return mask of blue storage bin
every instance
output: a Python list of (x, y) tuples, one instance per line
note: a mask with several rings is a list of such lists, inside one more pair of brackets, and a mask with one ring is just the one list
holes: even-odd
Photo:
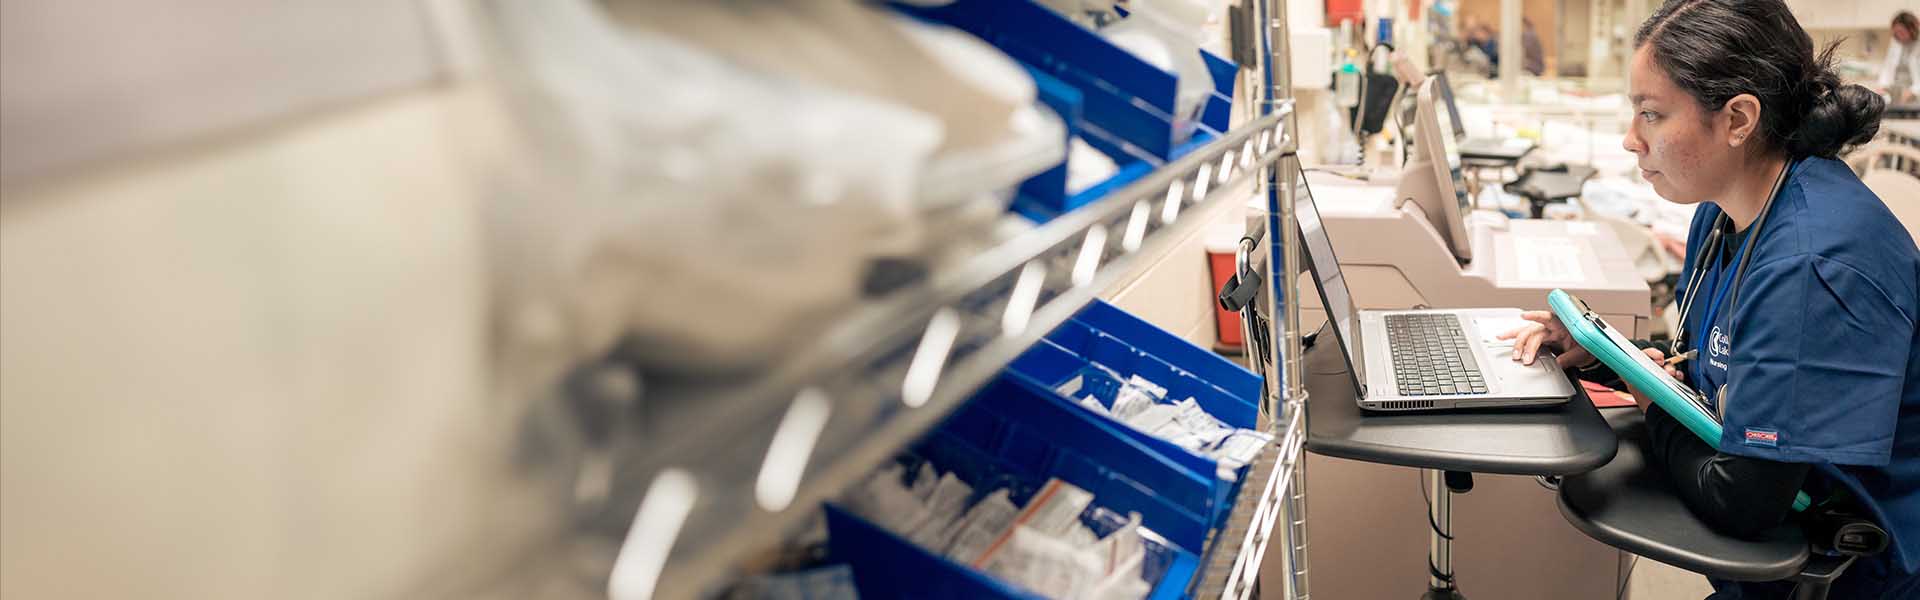
[(1121, 169), (1106, 182), (1075, 194), (1065, 193), (1066, 167), (1064, 163), (1024, 182), (1013, 205), (1014, 211), (1040, 223), (1095, 201), (1216, 138), (1227, 129), (1238, 65), (1201, 50), (1217, 89), (1207, 100), (1199, 123), (1185, 143), (1175, 145), (1172, 113), (1177, 86), (1175, 76), (1143, 61), (1031, 0), (959, 0), (943, 6), (895, 5), (905, 13), (968, 31), (1023, 63), (1035, 79), (1041, 101), (1061, 115), (1069, 133), (1110, 157)]
[[(1083, 120), (1082, 108), (1085, 98), (1077, 89), (1028, 65), (1027, 70), (1035, 82), (1038, 99), (1057, 114), (1065, 125), (1065, 140), (1069, 145), (1074, 137), (1083, 134), (1079, 125)], [(1023, 182), (1017, 192), (1013, 209), (1025, 215), (1022, 204), (1028, 204), (1038, 207), (1060, 207), (1066, 203), (1067, 165), (1064, 160), (1052, 168)], [(1031, 220), (1042, 221), (1047, 219), (1027, 215)]]
[[(950, 472), (974, 488), (974, 502), (999, 488), (1008, 488), (1012, 502), (1023, 506), (1049, 478), (1058, 478), (1093, 493), (1094, 505), (1122, 513), (1140, 512), (1143, 525), (1174, 544), (1161, 550), (1158, 561), (1149, 561), (1149, 572), (1163, 571), (1151, 598), (1179, 598), (1198, 571), (1198, 557), (1188, 548), (1203, 548), (1214, 509), (1208, 473), (1195, 472), (1123, 434), (1118, 425), (1046, 399), (1050, 393), (1019, 377), (1004, 375), (981, 390), (958, 411), (913, 447), (909, 461), (925, 460), (944, 472)], [(827, 511), (832, 561), (850, 564), (863, 597), (1000, 598), (1028, 596), (971, 567), (960, 565), (916, 546), (858, 516), (829, 505)]]
[(1248, 369), (1207, 349), (1200, 347), (1108, 303), (1096, 300), (1072, 317), (1071, 321), (1114, 337), (1197, 377), (1245, 402), (1248, 406), (1243, 423), (1234, 421), (1235, 415), (1219, 413), (1215, 415), (1238, 427), (1252, 427), (1262, 391), (1261, 377)]
[[(1166, 388), (1169, 401), (1192, 397), (1200, 407), (1230, 427), (1256, 429), (1262, 379), (1250, 371), (1106, 303), (1096, 300), (1010, 364), (1009, 370), (1048, 392), (1047, 397), (1056, 404), (1108, 422), (1122, 433), (1190, 470), (1202, 473), (1217, 473), (1217, 461), (1093, 412), (1051, 390), (1079, 375), (1084, 378), (1082, 395), (1090, 393), (1110, 408), (1119, 382), (1136, 374)], [(1213, 511), (1209, 522), (1217, 526), (1227, 517), (1245, 474), (1244, 466), (1231, 480), (1210, 476)], [(1119, 380), (1111, 379), (1106, 370), (1119, 374)], [(1106, 369), (1092, 368), (1095, 363)]]
[(1201, 126), (1217, 135), (1226, 131), (1230, 125), (1230, 117), (1233, 94), (1239, 71), (1238, 64), (1219, 57), (1203, 50), (1201, 54), (1208, 67), (1215, 89), (1209, 97), (1201, 118)]
[(1117, 146), (1100, 147), (1110, 140), (1122, 141), (1160, 160), (1170, 159), (1174, 152), (1172, 117), (1176, 89), (1175, 76), (1135, 57), (1049, 9), (1029, 0), (958, 0), (946, 5), (930, 7), (900, 5), (905, 12), (965, 30), (992, 44), (1014, 58), (1074, 86), (1084, 94), (1085, 131), (1095, 131), (1105, 135), (1087, 136), (1088, 142), (1119, 159), (1128, 149)]
[(963, 566), (902, 539), (865, 519), (831, 505), (825, 507), (829, 537), (829, 561), (850, 565), (853, 572), (855, 586), (862, 598), (924, 598), (928, 599), (1025, 598), (1035, 597), (977, 570)]
[[(1043, 222), (1102, 198), (1109, 193), (1144, 176), (1164, 162), (1086, 122), (1083, 110), (1085, 95), (1078, 89), (1032, 66), (1026, 68), (1036, 82), (1037, 94), (1042, 103), (1057, 113), (1065, 125), (1069, 143), (1077, 136), (1122, 166), (1116, 174), (1100, 184), (1069, 196), (1066, 187), (1068, 173), (1066, 161), (1022, 183), (1011, 208), (1016, 212), (1036, 222)], [(1177, 156), (1191, 149), (1190, 145), (1175, 150)]]
[[(1010, 487), (1014, 502), (1020, 503), (1052, 476), (1093, 492), (1100, 505), (1122, 513), (1141, 512), (1144, 525), (1184, 548), (1202, 548), (1214, 513), (1222, 509), (1213, 492), (1213, 467), (1197, 468), (1192, 463), (1158, 451), (1134, 437), (1129, 427), (1055, 400), (1051, 390), (1017, 374), (1006, 373), (987, 386), (942, 425), (931, 441), (959, 441), (965, 444), (920, 444), (916, 452), (940, 467), (957, 471), (962, 480), (973, 483), (991, 474), (1002, 478), (990, 487)], [(988, 451), (993, 461), (971, 460), (972, 456), (951, 449), (977, 447)]]
[[(829, 561), (848, 565), (853, 572), (854, 586), (862, 599), (912, 598), (929, 600), (1038, 599), (1042, 597), (1001, 581), (982, 571), (961, 565), (909, 542), (857, 515), (828, 504), (825, 510), (829, 536)], [(1162, 566), (1164, 570), (1159, 583), (1152, 588), (1147, 600), (1174, 600), (1185, 597), (1186, 588), (1198, 573), (1199, 561), (1196, 555), (1183, 550), (1170, 548), (1166, 550), (1171, 560)]]

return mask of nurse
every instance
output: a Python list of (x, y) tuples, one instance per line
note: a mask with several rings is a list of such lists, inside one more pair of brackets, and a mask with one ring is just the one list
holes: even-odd
[[(1674, 374), (1708, 394), (1725, 427), (1716, 451), (1642, 396), (1651, 438), (1651, 459), (1664, 466), (1689, 507), (1706, 522), (1731, 535), (1752, 536), (1788, 519), (1796, 490), (1805, 489), (1816, 502), (1840, 499), (1876, 521), (1894, 538), (1887, 551), (1855, 563), (1832, 588), (1833, 598), (1920, 598), (1920, 368), (1920, 283), (1920, 250), (1901, 224), (1836, 155), (1873, 137), (1884, 105), (1880, 96), (1859, 85), (1843, 85), (1831, 69), (1830, 48), (1816, 55), (1812, 42), (1781, 0), (1669, 0), (1643, 24), (1636, 36), (1628, 91), (1634, 114), (1624, 143), (1657, 193), (1671, 202), (1695, 205), (1680, 293), (1682, 330), (1673, 346), (1647, 347), (1650, 356), (1695, 352)], [(1560, 363), (1591, 379), (1618, 379), (1576, 344), (1550, 312), (1527, 314), (1537, 325), (1514, 331), (1516, 359), (1531, 363), (1541, 346), (1557, 351)], [(1713, 581), (1716, 599), (1789, 597), (1792, 584)]]

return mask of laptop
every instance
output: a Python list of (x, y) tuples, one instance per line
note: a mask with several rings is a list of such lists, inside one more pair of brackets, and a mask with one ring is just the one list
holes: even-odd
[(1310, 269), (1327, 312), (1329, 328), (1345, 356), (1360, 408), (1372, 411), (1409, 411), (1546, 406), (1565, 404), (1575, 390), (1550, 353), (1543, 350), (1532, 366), (1512, 360), (1511, 343), (1491, 340), (1499, 332), (1482, 326), (1507, 328), (1519, 321), (1519, 308), (1369, 311), (1356, 310), (1308, 185), (1301, 176), (1303, 198), (1297, 203), (1295, 212)]

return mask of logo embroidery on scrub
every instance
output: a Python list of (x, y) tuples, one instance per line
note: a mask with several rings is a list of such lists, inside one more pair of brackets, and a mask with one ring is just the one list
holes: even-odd
[(1718, 326), (1712, 328), (1710, 335), (1710, 345), (1709, 349), (1711, 354), (1717, 356), (1724, 356), (1730, 353), (1730, 336), (1722, 332)]
[(1746, 428), (1744, 436), (1744, 443), (1747, 445), (1774, 448), (1778, 448), (1779, 436), (1778, 430), (1758, 428)]

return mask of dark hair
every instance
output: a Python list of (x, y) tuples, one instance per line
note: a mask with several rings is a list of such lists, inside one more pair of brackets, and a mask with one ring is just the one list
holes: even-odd
[(1907, 29), (1910, 34), (1920, 35), (1920, 18), (1916, 18), (1915, 14), (1911, 12), (1902, 10), (1895, 14), (1890, 23), (1890, 27), (1895, 26), (1901, 26)]
[(1857, 84), (1843, 84), (1832, 68), (1832, 55), (1838, 41), (1815, 55), (1812, 40), (1781, 0), (1667, 0), (1637, 31), (1634, 47), (1650, 46), (1652, 59), (1705, 109), (1716, 112), (1737, 94), (1753, 94), (1762, 106), (1759, 133), (1767, 148), (1783, 151), (1791, 157), (1837, 157), (1842, 151), (1866, 142), (1876, 134), (1885, 102), (1877, 93)]

